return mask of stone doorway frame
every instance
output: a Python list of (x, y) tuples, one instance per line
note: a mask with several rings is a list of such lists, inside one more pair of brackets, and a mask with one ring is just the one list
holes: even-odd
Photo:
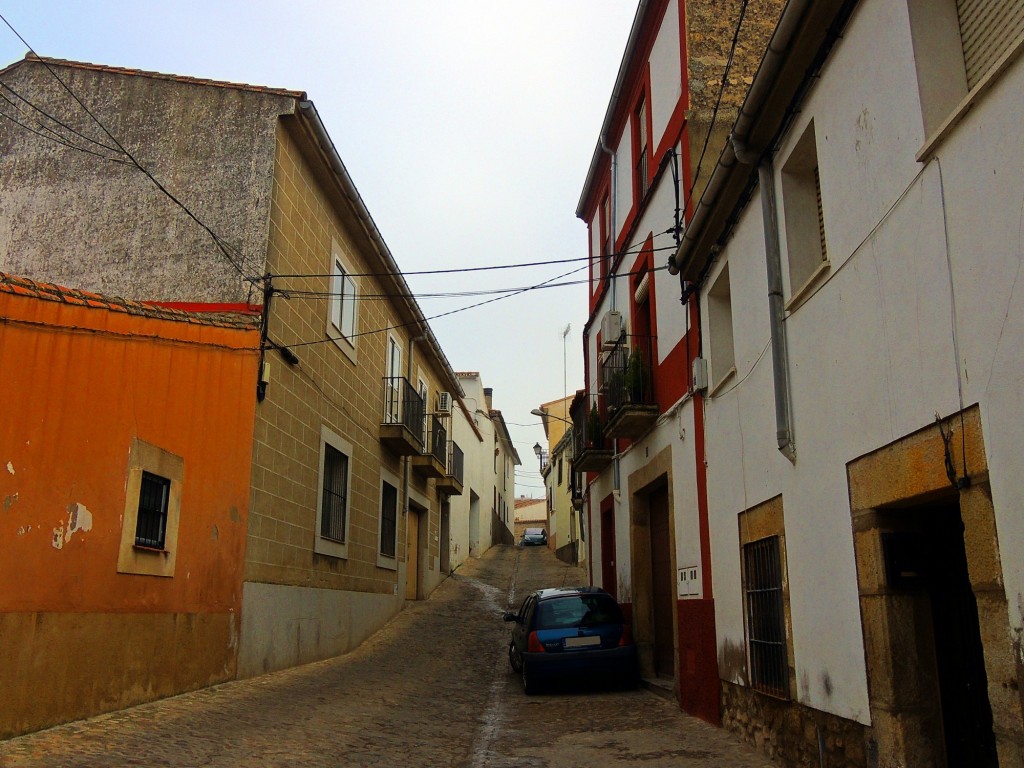
[[(848, 463), (847, 471), (872, 730), (881, 766), (932, 764), (936, 742), (941, 744), (941, 726), (935, 731), (933, 690), (925, 690), (934, 673), (926, 667), (935, 660), (914, 632), (907, 631), (920, 607), (888, 586), (882, 541), (899, 509), (920, 506), (936, 499), (958, 500), (962, 517), (970, 583), (976, 599), (998, 755), (1001, 768), (1023, 768), (1024, 759), (1019, 678), (1011, 637), (980, 412), (977, 404)], [(966, 474), (968, 482), (955, 489), (946, 471), (947, 454), (958, 475)]]
[[(666, 447), (628, 477), (627, 486), (629, 494), (629, 535), (633, 614), (639, 663), (642, 677), (651, 677), (654, 673), (654, 622), (652, 560), (648, 495), (656, 487), (667, 486), (669, 506), (669, 541), (672, 583), (676, 583), (676, 542), (671, 447)], [(678, 601), (673, 599), (673, 688), (678, 689)]]

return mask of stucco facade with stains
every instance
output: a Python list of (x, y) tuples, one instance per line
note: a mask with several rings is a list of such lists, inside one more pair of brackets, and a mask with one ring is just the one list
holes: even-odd
[[(0, 128), (0, 267), (119, 295), (187, 304), (198, 302), (264, 305), (264, 338), (252, 457), (252, 480), (237, 674), (251, 675), (342, 653), (354, 647), (403, 607), (404, 600), (426, 597), (441, 580), (441, 514), (450, 494), (448, 459), (430, 456), (435, 440), (448, 441), (436, 453), (448, 451), (452, 428), (442, 392), (458, 399), (461, 387), (312, 105), (301, 92), (48, 60), (125, 148), (217, 235), (217, 241), (114, 149), (87, 144), (97, 155), (71, 150), (7, 124)], [(100, 144), (113, 143), (74, 103), (40, 62), (30, 58), (0, 72), (3, 81)], [(323, 502), (328, 489), (342, 501)], [(382, 296), (384, 300), (358, 301), (360, 296)]]
[[(0, 397), (4, 414), (0, 424), (0, 659), (0, 738), (232, 679), (236, 673), (250, 489), (250, 473), (259, 335), (255, 318), (186, 314), (0, 274)], [(147, 470), (172, 478), (166, 539), (160, 550), (138, 546), (135, 536), (140, 502), (139, 473)]]
[[(700, 292), (702, 348), (711, 368), (705, 405), (708, 489), (723, 722), (786, 764), (851, 766), (1024, 765), (1021, 634), (1024, 581), (1023, 467), (1021, 460), (1024, 302), (1020, 293), (1024, 147), (1019, 140), (1024, 86), (1024, 14), (1019, 3), (991, 3), (987, 20), (953, 3), (866, 0), (789, 4), (751, 93), (673, 262)], [(987, 59), (968, 44), (987, 24)]]

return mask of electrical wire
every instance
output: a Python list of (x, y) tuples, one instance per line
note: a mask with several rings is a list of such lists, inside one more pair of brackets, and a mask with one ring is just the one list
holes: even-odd
[(699, 178), (703, 161), (706, 153), (727, 83), (729, 73), (735, 57), (740, 31), (748, 4), (748, 0), (743, 0), (734, 31), (729, 54), (723, 72), (718, 94), (707, 133), (705, 137), (692, 182), (685, 199), (688, 203), (691, 199)]
[[(113, 152), (117, 152), (116, 148), (99, 141), (83, 133), (61, 121), (22, 95), (8, 83), (0, 82), (0, 87), (7, 91), (20, 101), (52, 122), (60, 126), (69, 132), (101, 148)], [(60, 135), (55, 131), (48, 129), (56, 135)]]
[[(0, 116), (17, 125), (23, 129), (44, 139), (56, 143), (65, 147), (89, 154), (106, 161), (128, 165), (128, 161), (103, 155), (88, 148), (79, 146), (71, 143), (55, 135), (48, 135), (39, 130), (35, 129), (0, 109)], [(0, 99), (2, 99), (16, 108), (15, 104), (0, 93)], [(40, 125), (39, 128), (45, 128)]]
[[(606, 257), (594, 256), (587, 256), (567, 259), (474, 267), (463, 267), (429, 270), (423, 270), (413, 271), (401, 270), (400, 274), (404, 276), (442, 275), (513, 269), (568, 264), (582, 261), (597, 262)], [(328, 278), (338, 276), (335, 274), (298, 273), (294, 274), (272, 274), (273, 279), (314, 278)], [(611, 255), (612, 259), (618, 256), (651, 252), (674, 250), (674, 246), (664, 246), (656, 248), (640, 248), (636, 250), (627, 250)], [(363, 273), (346, 273), (345, 277), (383, 277), (394, 276), (396, 272), (367, 272)], [(655, 236), (662, 236), (671, 233), (667, 231), (662, 233), (655, 233)]]
[[(530, 287), (524, 288), (514, 293), (500, 296), (428, 317), (423, 319), (427, 321), (438, 319), (480, 307), (530, 291), (539, 289), (547, 284), (580, 271), (587, 268), (587, 264)], [(383, 333), (401, 328), (420, 325), (420, 320), (414, 320), (409, 322), (393, 325), (380, 329), (352, 334), (346, 338), (352, 339), (358, 337)], [(315, 345), (335, 341), (332, 337), (321, 339), (295, 343), (286, 345), (292, 348)]]
[[(505, 288), (429, 293), (414, 292), (412, 296), (418, 301), (428, 299), (469, 298), (479, 296), (510, 294), (528, 290), (578, 286), (589, 284), (592, 280), (586, 279), (557, 282), (539, 286), (524, 286)], [(361, 293), (354, 295), (340, 291), (327, 291), (303, 290), (275, 287), (275, 293), (285, 299), (314, 299), (346, 297), (357, 302), (373, 300), (402, 299), (406, 298), (411, 294), (403, 293), (381, 293), (365, 294)], [(612, 280), (666, 270), (667, 266), (620, 273), (609, 276)]]

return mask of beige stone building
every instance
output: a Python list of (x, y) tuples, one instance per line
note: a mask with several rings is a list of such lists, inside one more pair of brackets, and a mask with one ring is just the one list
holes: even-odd
[[(459, 451), (451, 438), (451, 406), (461, 395), (461, 387), (313, 106), (304, 93), (32, 57), (0, 70), (4, 85), (75, 131), (62, 145), (5, 121), (0, 127), (0, 269), (124, 297), (200, 309), (263, 305), (263, 340), (255, 419), (251, 498), (238, 643), (238, 675), (252, 675), (342, 653), (358, 644), (402, 608), (404, 600), (426, 597), (440, 581), (442, 521), (451, 495), (461, 493)], [(225, 429), (225, 424), (201, 424), (198, 429)]]

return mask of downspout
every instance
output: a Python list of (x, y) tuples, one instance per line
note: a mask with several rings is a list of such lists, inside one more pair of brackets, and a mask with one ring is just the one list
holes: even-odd
[[(402, 458), (403, 464), (403, 489), (406, 542), (406, 547), (408, 551), (409, 526), (408, 522), (410, 511), (410, 499), (409, 495), (410, 487), (411, 457), (406, 456)], [(409, 345), (409, 351), (407, 367), (407, 380), (411, 386), (414, 368), (414, 359), (416, 342), (425, 339), (425, 336), (419, 336), (410, 338)], [(417, 573), (417, 593), (419, 579)], [(409, 575), (407, 572), (406, 579), (408, 582)]]
[[(613, 253), (617, 243), (616, 205), (617, 189), (617, 156), (606, 144), (603, 132), (599, 139), (599, 147), (610, 157), (610, 208), (609, 215), (611, 220), (608, 224), (612, 243)], [(613, 465), (612, 479), (613, 491), (618, 491), (620, 487), (619, 475), (618, 438), (612, 440), (613, 456)], [(617, 281), (609, 272), (610, 305), (612, 310), (616, 309)], [(601, 383), (597, 381), (599, 390)]]
[(785, 321), (785, 311), (782, 278), (781, 253), (778, 226), (778, 212), (775, 193), (773, 163), (769, 155), (762, 161), (758, 169), (762, 206), (767, 272), (773, 371), (775, 382), (774, 390), (778, 449), (792, 463), (796, 463), (796, 453), (791, 420), (788, 354)]
[(737, 159), (746, 164), (757, 164), (763, 224), (767, 273), (771, 347), (774, 381), (775, 417), (776, 421), (778, 450), (792, 463), (796, 463), (796, 453), (792, 430), (788, 354), (785, 324), (785, 310), (782, 279), (781, 253), (778, 224), (778, 212), (774, 182), (774, 166), (769, 152), (759, 159), (744, 146), (734, 133), (730, 138)]

